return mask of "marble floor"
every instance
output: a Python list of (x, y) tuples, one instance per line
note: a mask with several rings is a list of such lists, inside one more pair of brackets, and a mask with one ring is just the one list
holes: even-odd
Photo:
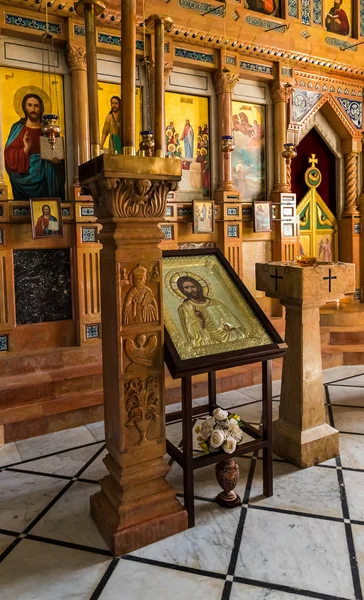
[[(334, 368), (324, 372), (328, 419), (340, 432), (340, 457), (302, 471), (275, 457), (274, 464), (274, 497), (267, 499), (262, 496), (262, 464), (260, 456), (239, 458), (240, 478), (238, 489), (244, 505), (231, 510), (223, 510), (213, 501), (219, 490), (215, 480), (214, 465), (195, 471), (196, 527), (114, 560), (89, 515), (89, 496), (98, 490), (97, 480), (106, 472), (102, 460), (105, 454), (103, 422), (12, 444), (0, 448), (0, 600), (191, 600), (203, 598), (210, 600), (302, 600), (307, 597), (328, 600), (362, 600), (364, 587), (364, 366)], [(248, 422), (258, 423), (261, 415), (261, 385), (219, 395), (219, 404), (225, 408), (232, 407)], [(168, 477), (175, 487), (182, 502), (182, 471), (176, 464), (172, 464)], [(178, 443), (181, 439), (181, 423), (172, 423), (167, 428), (167, 436)], [(278, 414), (280, 383), (274, 382), (274, 415)]]

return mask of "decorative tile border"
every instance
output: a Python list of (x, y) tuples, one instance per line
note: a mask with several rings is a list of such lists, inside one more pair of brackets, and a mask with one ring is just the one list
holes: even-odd
[(363, 36), (364, 36), (364, 0), (360, 0), (360, 35)]
[(0, 217), (2, 217), (4, 213), (3, 211), (3, 207), (4, 206), (0, 205)]
[(322, 97), (323, 95), (322, 93), (310, 91), (306, 90), (294, 89), (292, 99), (292, 120), (295, 122), (300, 122), (309, 112)]
[(311, 23), (311, 0), (302, 0), (301, 3), (301, 22), (305, 25), (310, 25)]
[(227, 228), (227, 236), (230, 238), (234, 238), (239, 237), (239, 226), (237, 225), (228, 225)]
[(262, 73), (272, 75), (273, 73), (273, 67), (272, 67), (265, 65), (243, 61), (240, 61), (240, 69), (250, 71)]
[(276, 28), (275, 32), (281, 33), (285, 33), (286, 28), (283, 24), (282, 27), (277, 27), (277, 22), (271, 21), (264, 19), (259, 18), (254, 16), (248, 15), (246, 18), (246, 22), (250, 25), (251, 25), (259, 27), (266, 29)]
[(175, 48), (175, 57), (185, 58), (201, 62), (213, 64), (214, 62), (214, 55), (210, 54), (204, 53), (197, 51), (188, 50), (180, 48)]
[(97, 241), (96, 236), (96, 229), (95, 227), (91, 228), (88, 228), (82, 227), (82, 242), (95, 242)]
[(313, 0), (313, 23), (321, 25), (322, 23), (322, 17), (323, 1), (321, 0)]
[(9, 350), (8, 341), (8, 335), (0, 335), (0, 352)]
[(239, 216), (239, 207), (228, 207), (227, 210), (227, 215), (230, 216)]
[(3, 245), (4, 243), (4, 238), (3, 229), (0, 229), (0, 245)]
[(174, 207), (172, 206), (166, 206), (165, 213), (164, 217), (173, 217), (174, 215)]
[[(169, 42), (165, 42), (164, 45), (164, 51), (165, 53), (169, 53), (170, 51), (170, 44)], [(144, 43), (143, 45), (143, 50), (144, 48)]]
[(80, 216), (83, 217), (88, 217), (86, 216), (94, 217), (95, 215), (95, 211), (94, 206), (84, 206), (80, 207)]
[[(103, 32), (98, 32), (98, 42), (107, 45), (116, 46), (121, 47), (121, 37), (119, 36)], [(80, 36), (85, 37), (85, 27), (75, 24), (74, 25), (74, 36)], [(144, 51), (144, 44), (143, 40), (136, 40), (136, 50)]]
[[(213, 5), (206, 3), (202, 2), (198, 2), (194, 0), (179, 0), (179, 5), (185, 8), (196, 11), (203, 14), (209, 12), (209, 16), (225, 17), (225, 6), (218, 6), (214, 7)], [(215, 10), (211, 9), (215, 8)]]
[(298, 1), (296, 0), (288, 0), (288, 15), (289, 17), (298, 18)]
[(282, 67), (281, 71), (282, 75), (286, 76), (291, 77), (293, 72), (292, 68), (286, 67)]
[(85, 328), (85, 338), (88, 339), (96, 339), (100, 337), (100, 329), (99, 325), (86, 325)]
[(31, 216), (31, 212), (30, 207), (24, 207), (26, 206), (20, 207), (14, 207), (13, 205), (12, 210), (12, 216), (25, 216), (29, 217)]
[(76, 24), (74, 24), (73, 27), (74, 35), (77, 36), (85, 36), (85, 28), (80, 25)]
[[(47, 31), (47, 23), (44, 21), (29, 18), (25, 17), (21, 17), (16, 15), (5, 13), (5, 22), (6, 24), (25, 29), (30, 29), (38, 31)], [(49, 22), (48, 25), (48, 33), (62, 35), (62, 28), (61, 24)]]
[(67, 217), (71, 216), (71, 209), (68, 207), (62, 207), (61, 212), (63, 217)]
[(363, 103), (356, 100), (350, 100), (346, 98), (337, 97), (338, 102), (339, 102), (341, 107), (345, 112), (347, 116), (357, 129), (362, 129), (363, 119)]
[(180, 217), (192, 216), (193, 212), (192, 208), (187, 207), (185, 208), (179, 207), (177, 211), (177, 216)]
[(352, 43), (337, 39), (338, 38), (329, 37), (329, 36), (325, 38), (325, 40), (327, 44), (335, 46), (344, 48), (352, 51), (357, 52), (357, 47), (352, 47), (353, 45)]
[(166, 240), (172, 240), (174, 239), (173, 230), (173, 226), (168, 226), (162, 225), (161, 228), (161, 230), (165, 237), (163, 238)]

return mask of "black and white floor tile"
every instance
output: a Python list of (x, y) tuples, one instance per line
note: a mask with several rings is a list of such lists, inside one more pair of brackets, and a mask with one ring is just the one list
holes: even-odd
[[(328, 419), (340, 432), (340, 456), (310, 469), (300, 470), (276, 457), (274, 463), (274, 496), (266, 499), (262, 494), (262, 462), (260, 456), (239, 457), (240, 475), (238, 490), (244, 506), (229, 510), (221, 509), (213, 500), (219, 491), (213, 465), (195, 472), (196, 527), (117, 559), (113, 558), (89, 515), (89, 498), (98, 488), (97, 481), (107, 472), (102, 460), (105, 455), (103, 422), (4, 446), (0, 451), (0, 600), (156, 600), (190, 600), (206, 597), (210, 600), (303, 600), (308, 597), (326, 600), (363, 600), (364, 588), (364, 366), (334, 368), (324, 372)], [(219, 395), (219, 403), (225, 408), (234, 408), (247, 422), (258, 423), (261, 416), (261, 385)], [(183, 503), (182, 469), (173, 463), (168, 476)], [(177, 444), (181, 441), (181, 422), (167, 426), (167, 437)], [(274, 416), (278, 415), (280, 383), (274, 382)]]

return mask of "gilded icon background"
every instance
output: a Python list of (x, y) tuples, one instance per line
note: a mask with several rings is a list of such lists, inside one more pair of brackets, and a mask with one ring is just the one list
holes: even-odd
[(163, 261), (164, 309), (165, 326), (182, 360), (268, 344), (273, 342), (216, 256), (201, 255), (199, 256), (165, 257)]
[[(5, 174), (4, 181), (8, 185), (9, 199), (26, 200), (32, 198), (59, 197), (64, 201), (65, 193), (65, 160), (52, 161), (41, 158), (40, 150), (41, 122), (43, 114), (58, 113), (58, 123), (61, 128), (61, 136), (65, 135), (63, 95), (63, 80), (61, 76), (52, 74), (49, 82), (47, 77), (47, 85), (42, 90), (42, 72), (4, 67), (0, 67), (0, 96), (2, 120), (2, 142), (4, 150)], [(28, 95), (35, 95), (28, 99), (33, 103), (36, 99), (39, 106), (22, 107), (23, 101)], [(24, 158), (24, 147), (29, 148), (28, 157)], [(33, 126), (28, 115), (35, 110), (37, 114), (30, 114), (30, 118), (35, 121)]]
[[(98, 82), (99, 123), (100, 137), (100, 141), (102, 141), (103, 129), (107, 133), (103, 148), (104, 152), (114, 152), (119, 153), (120, 147), (114, 142), (110, 139), (114, 134), (114, 125), (120, 121), (120, 111), (119, 113), (112, 111), (111, 100), (114, 97), (121, 97), (121, 89), (120, 84), (105, 82)], [(142, 109), (141, 90), (137, 86), (136, 91), (136, 118), (135, 129), (137, 144), (138, 145), (139, 136), (142, 129)], [(109, 114), (111, 110), (113, 114)]]

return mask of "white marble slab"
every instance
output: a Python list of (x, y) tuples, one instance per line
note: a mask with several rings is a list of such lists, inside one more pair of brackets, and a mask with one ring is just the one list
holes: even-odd
[(98, 485), (79, 482), (75, 482), (70, 488), (50, 510), (37, 524), (32, 531), (33, 534), (53, 539), (80, 544), (96, 548), (105, 549), (107, 548), (106, 544), (90, 516), (90, 496), (100, 490)]
[(347, 407), (333, 406), (332, 408), (334, 420), (334, 427), (340, 431), (351, 433), (364, 433), (364, 409), (356, 408), (357, 409)]
[(3, 471), (0, 475), (0, 528), (11, 530), (21, 533), (24, 529), (47, 505), (65, 486), (67, 482), (63, 480), (25, 473), (20, 473), (8, 471)]
[(229, 600), (307, 600), (307, 596), (298, 595), (275, 590), (271, 590), (266, 588), (253, 586), (234, 582)]
[[(258, 384), (256, 385), (240, 389), (239, 391), (243, 393), (253, 399), (258, 400), (262, 400), (262, 384)], [(273, 380), (272, 383), (272, 392), (273, 396), (278, 396), (281, 392), (281, 380)]]
[(166, 427), (166, 438), (172, 443), (176, 446), (180, 446), (179, 445), (182, 439), (182, 423), (180, 420), (180, 422), (169, 424)]
[(217, 579), (168, 569), (124, 560), (120, 560), (101, 595), (100, 600), (149, 600), (193, 600), (197, 599), (220, 600), (224, 584), (224, 580)]
[(217, 404), (225, 409), (229, 409), (233, 407), (240, 406), (244, 404), (252, 402), (252, 397), (248, 394), (245, 393), (245, 388), (242, 389), (225, 392), (217, 395)]
[[(37, 459), (33, 461), (26, 462), (17, 467), (28, 471), (34, 471), (62, 475), (72, 477), (87, 463), (103, 444), (101, 443), (90, 446), (87, 446), (83, 448), (43, 458)], [(83, 473), (81, 477), (86, 477)]]
[(75, 428), (44, 435), (17, 442), (16, 445), (22, 460), (44, 455), (67, 449), (71, 449), (75, 447), (90, 443), (95, 442), (95, 438), (87, 428), (83, 426)]
[(1, 467), (15, 463), (20, 462), (22, 459), (19, 453), (15, 443), (10, 443), (0, 447), (0, 467)]
[(349, 377), (354, 377), (364, 373), (364, 367), (361, 365), (346, 365), (344, 366), (339, 366), (330, 368), (323, 371), (323, 379), (324, 383), (335, 381), (339, 382), (341, 379), (345, 379)]
[(352, 529), (357, 561), (359, 570), (359, 574), (361, 583), (362, 590), (364, 590), (364, 527), (361, 525), (352, 525)]
[(328, 386), (330, 400), (331, 404), (338, 404), (342, 405), (364, 407), (364, 385), (362, 388), (358, 387), (349, 387), (334, 385)]
[(249, 503), (294, 511), (342, 518), (342, 512), (339, 487), (336, 469), (323, 469), (314, 467), (301, 470), (288, 463), (282, 462), (274, 462), (274, 468), (273, 497), (265, 498), (262, 494), (263, 468), (262, 461), (257, 461), (253, 483), (251, 490)]
[(364, 473), (352, 471), (344, 471), (343, 476), (350, 517), (351, 519), (363, 521), (364, 526)]
[(353, 434), (340, 434), (340, 452), (341, 462), (343, 467), (364, 469), (364, 436), (357, 435)]
[(351, 600), (355, 598), (352, 581), (344, 524), (320, 519), (248, 509), (235, 575), (264, 582), (290, 586), (319, 593), (343, 597)]
[(0, 600), (89, 600), (97, 585), (111, 562), (109, 558), (103, 556), (25, 539), (16, 547), (0, 565)]
[(104, 421), (100, 421), (100, 422), (93, 423), (86, 425), (87, 428), (91, 433), (97, 441), (105, 441), (105, 432)]
[(81, 477), (86, 479), (90, 479), (98, 481), (103, 477), (109, 474), (109, 473), (103, 461), (104, 458), (107, 454), (107, 450), (105, 449), (91, 464), (82, 474)]
[(195, 501), (196, 517), (196, 527), (185, 531), (166, 539), (135, 551), (132, 555), (162, 561), (167, 563), (220, 573), (226, 573), (227, 571), (234, 542), (236, 529), (240, 514), (240, 508), (228, 510), (221, 509), (216, 503)]

